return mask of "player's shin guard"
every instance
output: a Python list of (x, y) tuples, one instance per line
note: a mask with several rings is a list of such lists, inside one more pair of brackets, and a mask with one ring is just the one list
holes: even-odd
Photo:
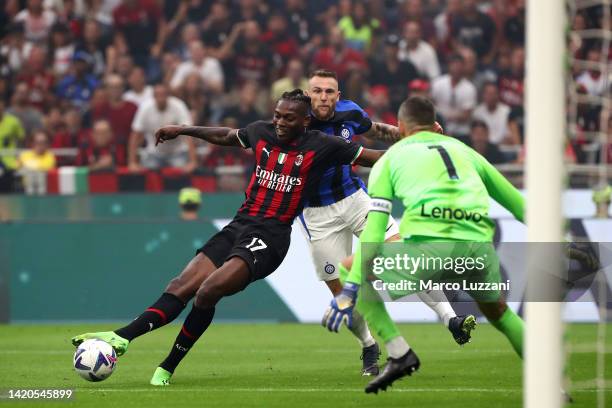
[(116, 334), (130, 341), (150, 331), (157, 329), (174, 320), (181, 312), (185, 308), (185, 304), (175, 295), (168, 293), (163, 293), (157, 301), (129, 324), (115, 331)]
[(199, 308), (194, 305), (190, 313), (186, 318), (182, 327), (169, 354), (166, 358), (160, 365), (160, 367), (172, 373), (201, 335), (206, 331), (213, 319), (215, 311), (215, 307), (208, 309), (203, 309)]
[(500, 319), (495, 321), (491, 320), (491, 324), (505, 335), (518, 355), (522, 358), (523, 354), (524, 323), (525, 322), (508, 307), (503, 314)]
[(434, 311), (435, 311), (446, 327), (448, 327), (450, 319), (457, 316), (450, 304), (445, 294), (442, 290), (430, 290), (428, 291), (424, 291), (417, 294), (421, 301), (430, 307)]

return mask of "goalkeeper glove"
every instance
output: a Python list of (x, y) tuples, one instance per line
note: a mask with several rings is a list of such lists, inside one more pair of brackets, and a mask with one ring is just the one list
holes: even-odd
[(350, 283), (346, 283), (343, 288), (340, 294), (334, 298), (323, 316), (322, 325), (330, 331), (338, 332), (341, 326), (343, 321), (349, 329), (352, 327), (352, 312), (356, 302), (357, 295), (359, 288), (359, 284)]
[(567, 247), (567, 254), (568, 258), (578, 261), (583, 270), (588, 273), (593, 273), (599, 270), (601, 266), (598, 254), (590, 242), (570, 242)]

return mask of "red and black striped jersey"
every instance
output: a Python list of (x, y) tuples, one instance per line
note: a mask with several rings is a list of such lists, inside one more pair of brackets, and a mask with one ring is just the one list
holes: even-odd
[(290, 143), (285, 144), (278, 140), (272, 122), (259, 121), (250, 124), (245, 128), (238, 130), (237, 137), (243, 147), (253, 149), (256, 163), (249, 184), (245, 193), (246, 199), (238, 212), (250, 216), (275, 219), (283, 223), (291, 224), (294, 218), (300, 214), (305, 203), (316, 191), (323, 174), (330, 166), (345, 164), (353, 164), (364, 148), (340, 137), (331, 136), (316, 130), (309, 130)]

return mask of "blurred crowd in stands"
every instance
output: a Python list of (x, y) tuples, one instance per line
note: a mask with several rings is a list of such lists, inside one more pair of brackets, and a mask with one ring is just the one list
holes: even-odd
[[(235, 148), (218, 148), (186, 138), (154, 148), (153, 132), (166, 123), (240, 127), (259, 119), (268, 119), (275, 100), (286, 90), (307, 87), (308, 72), (317, 68), (333, 69), (338, 74), (342, 96), (360, 104), (374, 120), (395, 124), (395, 112), (404, 97), (419, 94), (433, 98), (447, 134), (463, 139), (495, 164), (524, 161), (525, 0), (172, 0), (3, 0), (0, 19), (0, 191), (14, 190), (14, 175), (24, 170), (43, 171), (59, 166), (87, 166), (92, 172), (124, 167), (134, 172), (175, 166), (188, 173), (222, 166), (249, 165), (250, 153)], [(609, 56), (598, 39), (568, 36), (569, 59), (587, 60), (590, 64), (573, 64), (571, 88), (579, 95), (600, 97), (610, 93), (608, 78), (600, 73)], [(599, 131), (603, 120), (611, 133), (612, 116), (603, 118), (600, 102), (578, 103), (575, 114), (579, 135), (568, 140), (566, 155), (570, 162), (593, 163), (612, 157), (610, 145), (593, 144), (587, 134)], [(576, 13), (571, 22), (574, 32), (602, 26), (603, 8), (595, 6)], [(362, 139), (372, 148), (385, 146)]]

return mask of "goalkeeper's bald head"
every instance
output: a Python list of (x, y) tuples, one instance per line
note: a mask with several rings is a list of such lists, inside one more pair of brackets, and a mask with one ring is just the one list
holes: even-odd
[(420, 96), (414, 96), (405, 100), (401, 105), (398, 112), (398, 120), (400, 131), (403, 135), (415, 133), (417, 131), (433, 129), (436, 121), (436, 116), (434, 104), (427, 98)]

